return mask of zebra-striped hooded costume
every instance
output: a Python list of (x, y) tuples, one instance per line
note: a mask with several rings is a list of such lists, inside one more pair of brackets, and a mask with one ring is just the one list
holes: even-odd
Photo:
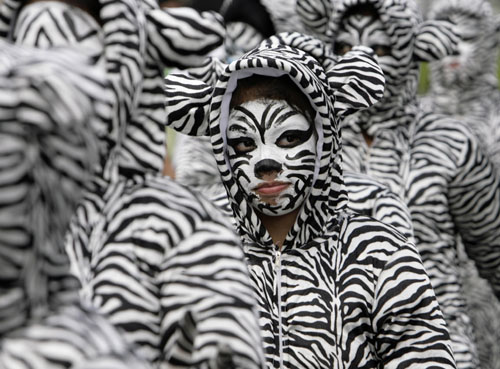
[(0, 116), (0, 252), (2, 256), (0, 264), (0, 367), (5, 369), (104, 368), (146, 368), (147, 366), (132, 355), (132, 351), (115, 328), (104, 318), (81, 304), (78, 295), (79, 282), (70, 273), (70, 267), (63, 240), (71, 216), (84, 190), (89, 185), (92, 171), (99, 159), (99, 142), (95, 132), (105, 123), (96, 114), (96, 108), (109, 113), (111, 100), (105, 75), (97, 71), (80, 55), (61, 50), (49, 52), (13, 46), (0, 39)]
[[(119, 159), (127, 156), (127, 144), (131, 139), (127, 124), (140, 116), (152, 123), (164, 112), (163, 93), (156, 88), (163, 80), (160, 71), (163, 63), (190, 65), (196, 58), (191, 54), (207, 52), (222, 41), (219, 22), (215, 24), (189, 9), (178, 9), (164, 12), (153, 4), (128, 0), (103, 1), (101, 5), (102, 30), (88, 14), (65, 4), (53, 3), (36, 3), (25, 8), (19, 16), (13, 36), (17, 43), (33, 43), (38, 46), (51, 46), (51, 41), (64, 45), (76, 43), (80, 52), (89, 37), (102, 37), (103, 52), (96, 56), (98, 65), (103, 64), (113, 88), (114, 110), (111, 118), (117, 135), (108, 134), (104, 139), (115, 151), (105, 162), (106, 171), (95, 178), (96, 189), (87, 193), (77, 210), (67, 242), (67, 248), (72, 264), (72, 270), (83, 284), (82, 295), (102, 312), (106, 313), (113, 324), (123, 329), (127, 340), (137, 345), (142, 356), (160, 367), (234, 368), (260, 368), (263, 361), (261, 345), (252, 293), (239, 241), (216, 209), (200, 197), (162, 177), (146, 173), (149, 167), (138, 170), (138, 165), (131, 165), (134, 175), (126, 178), (116, 174), (130, 175), (130, 168)], [(3, 11), (13, 19), (16, 2), (7, 0)], [(75, 24), (87, 24), (88, 28), (75, 28)], [(35, 37), (36, 33), (48, 35), (48, 38)], [(161, 103), (153, 103), (158, 97), (160, 93)]]
[[(232, 220), (232, 215), (226, 193), (223, 187), (221, 179), (213, 153), (209, 137), (202, 137), (179, 134), (176, 138), (177, 142), (173, 160), (175, 169), (176, 181), (200, 192), (213, 200)], [(344, 179), (349, 196), (348, 210), (361, 214), (368, 215), (385, 223), (393, 226), (411, 240), (413, 239), (413, 231), (411, 223), (411, 217), (405, 204), (384, 185), (369, 177), (361, 174), (350, 172), (344, 172)], [(214, 58), (207, 58), (202, 66), (189, 69), (189, 74), (193, 77), (199, 79), (214, 86), (225, 65)], [(240, 55), (251, 50), (246, 43), (246, 49), (240, 51)], [(322, 45), (320, 49), (326, 46)]]
[[(448, 0), (433, 2), (429, 15), (430, 19), (444, 19), (452, 21), (457, 25), (461, 38), (458, 55), (449, 56), (437, 61), (430, 63), (431, 76), (431, 86), (429, 94), (423, 99), (423, 106), (437, 112), (451, 115), (463, 121), (474, 133), (486, 154), (490, 157), (496, 167), (500, 170), (500, 92), (498, 86), (497, 67), (500, 20), (495, 14), (489, 2), (482, 0)], [(473, 264), (465, 259), (462, 263), (468, 309), (475, 331), (481, 368), (486, 369), (500, 369), (500, 301), (492, 297), (493, 293), (488, 283), (479, 277)]]
[(459, 55), (450, 56), (431, 63), (431, 86), (429, 96), (425, 99), (434, 111), (452, 115), (464, 121), (476, 136), (486, 152), (492, 159), (495, 165), (500, 169), (500, 148), (498, 144), (500, 140), (500, 95), (497, 71), (498, 50), (500, 39), (500, 18), (496, 16), (489, 2), (485, 0), (451, 0), (433, 2), (429, 15), (430, 19), (446, 19), (454, 22), (458, 25), (461, 38), (459, 45)]
[[(390, 227), (368, 217), (346, 213), (347, 198), (341, 167), (341, 146), (336, 121), (337, 117), (373, 104), (382, 92), (382, 76), (376, 63), (364, 52), (356, 51), (338, 62), (324, 57), (321, 44), (299, 34), (284, 34), (226, 66), (214, 87), (185, 75), (168, 75), (167, 80), (167, 109), (170, 128), (193, 135), (210, 135), (216, 160), (238, 225), (260, 311), (260, 324), (263, 337), (268, 368), (315, 368), (434, 367), (455, 367), (447, 331), (428, 279), (416, 249)], [(226, 124), (231, 93), (240, 79), (253, 74), (273, 76), (288, 75), (305, 94), (316, 112), (315, 129), (318, 136), (315, 177), (309, 194), (300, 208), (296, 221), (280, 249), (275, 245), (227, 164)]]
[[(317, 28), (334, 42), (341, 29), (343, 17), (353, 6), (366, 3), (372, 4), (382, 25), (382, 30), (390, 39), (390, 55), (378, 58), (387, 83), (384, 99), (371, 108), (344, 119), (341, 124), (346, 168), (371, 175), (385, 183), (407, 203), (412, 215), (416, 243), (432, 283), (449, 328), (457, 364), (461, 368), (475, 368), (478, 364), (473, 332), (467, 310), (457, 258), (457, 238), (461, 236), (468, 254), (475, 262), (481, 275), (489, 280), (497, 295), (500, 296), (500, 197), (499, 180), (489, 160), (485, 157), (468, 129), (455, 120), (419, 109), (416, 94), (420, 61), (436, 60), (455, 52), (456, 40), (453, 30), (442, 21), (421, 22), (415, 2), (403, 0), (340, 0), (333, 2), (333, 12), (323, 16), (329, 20), (327, 29), (320, 27), (326, 23), (319, 22)], [(371, 136), (373, 140), (370, 147), (363, 136)], [(318, 5), (315, 10), (326, 9)], [(320, 18), (309, 15), (308, 19)]]

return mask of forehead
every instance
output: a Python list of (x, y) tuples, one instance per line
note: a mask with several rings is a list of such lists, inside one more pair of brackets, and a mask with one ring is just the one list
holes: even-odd
[(255, 131), (257, 127), (261, 130), (270, 130), (284, 126), (288, 128), (292, 126), (296, 128), (307, 128), (310, 124), (303, 114), (293, 107), (287, 102), (283, 100), (273, 99), (258, 99), (247, 101), (235, 107), (231, 110), (228, 125), (228, 131), (246, 131), (245, 127)]
[(482, 20), (476, 17), (458, 12), (454, 12), (449, 14), (448, 19), (454, 23), (456, 28), (461, 32), (480, 32), (482, 27)]
[(359, 38), (357, 41), (361, 43), (366, 43), (367, 41), (376, 39), (387, 42), (391, 41), (383, 23), (376, 14), (361, 14), (357, 13), (355, 14), (347, 15), (343, 19), (340, 25), (337, 39), (342, 40), (342, 41), (347, 38)]

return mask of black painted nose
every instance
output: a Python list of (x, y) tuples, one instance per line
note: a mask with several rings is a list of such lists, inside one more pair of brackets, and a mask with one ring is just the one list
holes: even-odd
[(278, 173), (282, 171), (282, 165), (274, 160), (270, 159), (263, 159), (256, 164), (254, 169), (254, 173), (257, 178), (262, 179), (264, 175), (269, 175), (275, 172)]

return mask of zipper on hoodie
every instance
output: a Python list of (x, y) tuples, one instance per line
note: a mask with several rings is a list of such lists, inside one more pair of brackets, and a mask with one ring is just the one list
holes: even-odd
[(278, 350), (279, 356), (279, 365), (280, 369), (284, 369), (283, 362), (283, 342), (282, 321), (281, 298), (281, 255), (280, 246), (276, 243), (277, 251), (275, 255), (275, 259), (274, 268), (276, 273), (277, 293), (278, 320), (278, 340), (279, 346)]

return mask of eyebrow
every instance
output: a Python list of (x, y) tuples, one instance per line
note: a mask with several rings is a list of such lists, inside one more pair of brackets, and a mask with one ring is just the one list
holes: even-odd
[(228, 131), (233, 132), (247, 133), (248, 130), (244, 127), (240, 125), (234, 124), (236, 125), (233, 125), (229, 126)]
[[(274, 123), (274, 127), (278, 127), (280, 126), (286, 121), (290, 118), (292, 117), (301, 114), (297, 111), (295, 109), (284, 114), (279, 116)], [(272, 122), (270, 122), (269, 126), (270, 126)]]
[[(252, 112), (245, 108), (240, 106), (237, 106), (233, 108), (233, 110), (238, 111), (244, 114), (244, 116), (240, 116), (233, 118), (236, 122), (241, 123), (249, 128), (254, 132), (258, 131), (257, 130), (258, 124), (258, 120)], [(233, 131), (232, 127), (234, 127), (234, 132), (235, 131), (246, 132), (245, 128), (240, 126), (235, 127), (231, 125), (228, 130)]]

